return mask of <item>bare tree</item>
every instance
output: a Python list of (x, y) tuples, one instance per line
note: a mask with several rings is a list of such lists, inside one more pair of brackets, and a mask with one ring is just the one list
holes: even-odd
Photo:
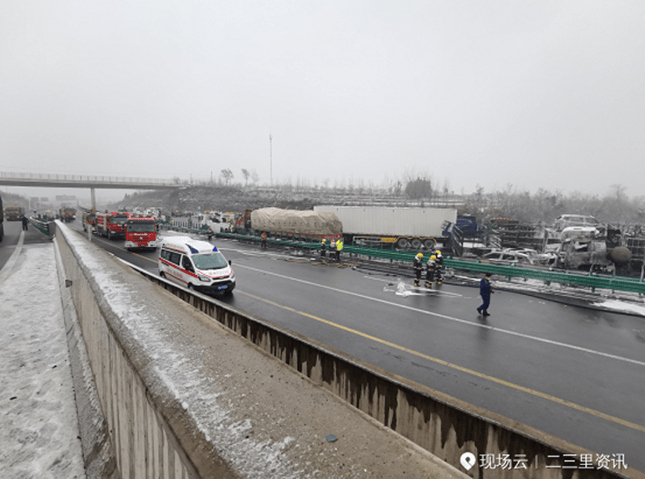
[(228, 185), (231, 180), (232, 180), (234, 176), (233, 172), (229, 169), (228, 168), (226, 169), (221, 170), (221, 175), (224, 179), (225, 183), (225, 185)]
[(251, 174), (247, 169), (242, 168), (241, 170), (245, 181), (245, 187), (247, 186), (249, 178), (250, 178)]
[(255, 185), (259, 182), (260, 178), (259, 175), (256, 170), (252, 170), (251, 173), (251, 179), (253, 184)]

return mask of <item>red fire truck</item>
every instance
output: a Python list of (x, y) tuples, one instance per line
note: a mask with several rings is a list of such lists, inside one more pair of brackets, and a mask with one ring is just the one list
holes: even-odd
[(146, 216), (130, 216), (125, 225), (125, 249), (155, 249), (157, 246), (157, 236), (156, 238), (157, 226), (154, 217)]
[(95, 234), (102, 236), (106, 236), (108, 239), (117, 238), (125, 238), (125, 224), (129, 217), (128, 213), (122, 213), (116, 212), (108, 213), (107, 211), (104, 213), (96, 213), (96, 219)]

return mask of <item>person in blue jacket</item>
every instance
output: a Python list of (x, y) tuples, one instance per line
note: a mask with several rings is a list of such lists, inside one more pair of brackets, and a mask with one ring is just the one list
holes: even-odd
[(482, 305), (477, 308), (478, 313), (484, 316), (488, 316), (490, 315), (487, 310), (490, 304), (490, 296), (492, 292), (492, 289), (490, 281), (491, 273), (486, 273), (484, 278), (480, 282), (480, 294), (483, 300)]

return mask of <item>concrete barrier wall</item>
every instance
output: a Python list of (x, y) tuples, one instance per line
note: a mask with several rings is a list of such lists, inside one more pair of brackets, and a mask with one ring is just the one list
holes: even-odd
[[(186, 479), (202, 477), (185, 451), (185, 446), (181, 447), (173, 430), (183, 429), (181, 425), (175, 424), (171, 427), (149, 395), (149, 387), (139, 373), (143, 368), (141, 364), (133, 364), (142, 360), (128, 345), (128, 338), (124, 331), (120, 331), (119, 322), (110, 305), (101, 294), (101, 285), (96, 282), (94, 273), (80, 262), (63, 234), (57, 234), (58, 249), (65, 269), (66, 279), (72, 281), (71, 290), (85, 345), (93, 373), (101, 408), (109, 426), (109, 435), (115, 450), (118, 472), (113, 473), (113, 477), (118, 477), (118, 473), (124, 478)], [(224, 466), (218, 468), (218, 460), (212, 460), (209, 467), (213, 477), (236, 477)]]
[[(527, 458), (527, 469), (514, 470), (473, 468), (467, 473), (473, 478), (560, 478), (565, 479), (626, 477), (609, 470), (546, 469), (547, 456), (571, 453), (579, 456), (590, 452), (536, 430), (474, 406), (357, 360), (304, 337), (177, 286), (139, 269), (142, 275), (220, 323), (364, 413), (460, 470), (460, 458), (463, 453), (523, 456)], [(140, 374), (146, 370), (145, 358), (139, 357), (128, 336), (123, 330), (94, 273), (82, 262), (63, 234), (58, 234), (59, 248), (68, 278), (73, 282), (72, 291), (103, 409), (107, 417), (120, 471), (124, 478), (152, 478), (235, 477), (213, 450), (203, 453), (209, 447), (201, 437), (197, 425), (181, 415), (169, 414), (168, 410), (181, 411), (181, 405), (164, 403), (151, 390), (149, 378)], [(643, 474), (629, 469), (629, 477), (644, 478)]]

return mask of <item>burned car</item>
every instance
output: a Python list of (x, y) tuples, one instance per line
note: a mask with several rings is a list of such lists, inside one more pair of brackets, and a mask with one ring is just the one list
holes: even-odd
[(533, 265), (534, 262), (530, 255), (524, 252), (516, 251), (505, 250), (501, 251), (494, 251), (481, 256), (481, 262), (500, 265)]

